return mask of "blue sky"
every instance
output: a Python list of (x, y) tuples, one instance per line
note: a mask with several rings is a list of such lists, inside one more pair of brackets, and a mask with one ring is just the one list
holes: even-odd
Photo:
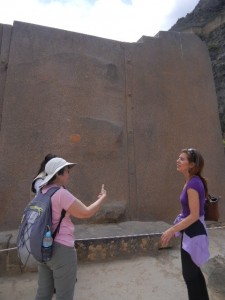
[(115, 40), (127, 42), (135, 42), (144, 35), (149, 36), (153, 36), (160, 31), (167, 30), (177, 22), (178, 18), (184, 17), (194, 9), (200, 0), (0, 0), (0, 23), (12, 25), (14, 21), (20, 21), (30, 23), (92, 35)]

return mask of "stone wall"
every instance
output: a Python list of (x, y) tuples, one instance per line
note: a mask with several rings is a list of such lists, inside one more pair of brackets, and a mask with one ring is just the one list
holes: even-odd
[(213, 78), (207, 47), (195, 35), (169, 32), (160, 32), (156, 38), (143, 37), (136, 43), (126, 43), (50, 28), (15, 21), (13, 26), (0, 25), (1, 65), (1, 81), (0, 92), (1, 100), (0, 165), (0, 230), (18, 228), (23, 208), (30, 199), (30, 184), (38, 169), (41, 161), (48, 152), (54, 153), (78, 164), (71, 172), (69, 189), (88, 205), (95, 199), (103, 182), (108, 192), (108, 200), (105, 218), (116, 206), (121, 217), (121, 207), (123, 207), (123, 220), (160, 220), (171, 222), (179, 210), (179, 194), (184, 180), (176, 170), (176, 160), (180, 150), (185, 147), (196, 147), (202, 152), (206, 160), (205, 175), (209, 180), (210, 192), (221, 196), (221, 217), (225, 213), (224, 158)]

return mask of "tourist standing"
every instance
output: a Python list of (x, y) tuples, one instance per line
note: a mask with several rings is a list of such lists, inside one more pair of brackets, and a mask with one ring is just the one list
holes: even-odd
[(74, 247), (74, 225), (69, 217), (72, 216), (78, 218), (88, 218), (92, 216), (100, 209), (106, 198), (106, 191), (103, 185), (96, 201), (88, 206), (84, 204), (66, 189), (69, 179), (69, 174), (71, 169), (76, 163), (70, 163), (63, 159), (58, 157), (52, 159), (45, 165), (45, 171), (46, 175), (42, 183), (40, 192), (45, 193), (52, 187), (60, 187), (51, 198), (52, 206), (52, 211), (53, 233), (59, 222), (62, 210), (66, 210), (66, 215), (62, 220), (59, 231), (56, 235), (53, 246), (53, 254), (51, 260), (45, 263), (38, 264), (38, 287), (35, 300), (48, 300), (52, 299), (54, 286), (56, 290), (56, 299), (65, 300), (72, 300), (74, 296), (74, 292), (76, 279), (77, 265), (77, 259), (76, 250)]
[(205, 200), (208, 193), (207, 183), (205, 179), (201, 174), (204, 166), (204, 160), (201, 154), (196, 149), (188, 148), (182, 150), (177, 161), (177, 170), (184, 176), (185, 182), (183, 189), (180, 196), (180, 200), (182, 208), (181, 214), (176, 219), (173, 226), (164, 232), (161, 237), (161, 245), (166, 246), (172, 237), (180, 232), (182, 236), (181, 247), (181, 253), (182, 271), (185, 282), (187, 286), (189, 300), (209, 300), (209, 298), (205, 281), (203, 274), (200, 268), (209, 258), (208, 241), (208, 237), (204, 219), (204, 212)]

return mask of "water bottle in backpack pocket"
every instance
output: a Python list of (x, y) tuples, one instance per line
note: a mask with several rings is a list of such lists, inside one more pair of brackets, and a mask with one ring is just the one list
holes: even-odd
[(53, 239), (51, 233), (51, 231), (47, 231), (44, 236), (42, 246), (42, 256), (43, 262), (47, 262), (51, 259), (52, 255), (53, 245)]

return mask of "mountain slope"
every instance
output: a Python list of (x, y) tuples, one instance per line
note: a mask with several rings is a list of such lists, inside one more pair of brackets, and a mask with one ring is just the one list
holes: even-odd
[(179, 19), (175, 25), (169, 31), (189, 32), (193, 32), (199, 36), (206, 44), (208, 48), (212, 64), (213, 73), (214, 77), (217, 96), (218, 104), (218, 108), (221, 127), (222, 134), (225, 139), (225, 37), (225, 0), (200, 0), (195, 9), (184, 18)]

